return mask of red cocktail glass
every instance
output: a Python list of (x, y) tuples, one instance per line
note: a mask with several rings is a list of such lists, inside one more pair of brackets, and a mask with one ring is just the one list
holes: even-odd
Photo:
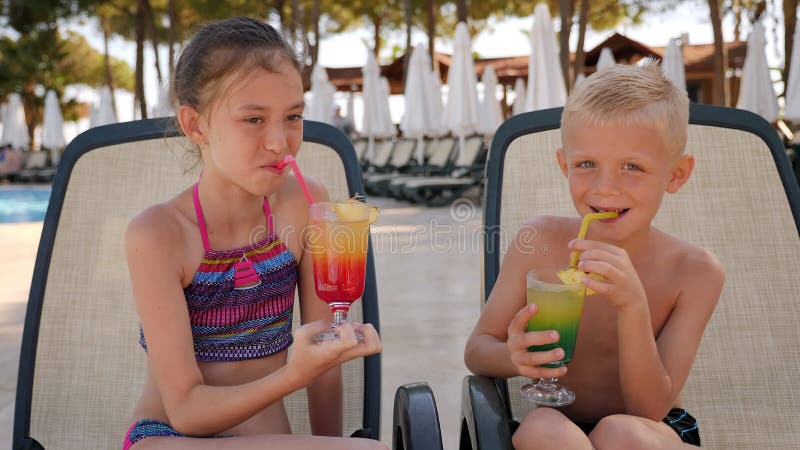
[(366, 261), (369, 239), (369, 226), (377, 217), (377, 208), (352, 199), (343, 201), (319, 202), (310, 206), (310, 225), (307, 236), (308, 247), (312, 257), (316, 294), (329, 305), (333, 313), (333, 330), (316, 336), (314, 340), (324, 340), (339, 339), (339, 334), (336, 327), (347, 321), (351, 304), (362, 296), (364, 288)]

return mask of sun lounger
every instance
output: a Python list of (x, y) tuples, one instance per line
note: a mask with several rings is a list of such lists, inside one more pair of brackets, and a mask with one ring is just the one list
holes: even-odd
[(31, 151), (21, 170), (11, 176), (12, 181), (27, 183), (38, 181), (45, 182), (51, 181), (55, 174), (55, 169), (48, 166), (48, 153), (44, 151)]
[(396, 197), (400, 194), (393, 194), (392, 188), (396, 185), (401, 184), (408, 180), (424, 176), (438, 175), (444, 173), (447, 168), (451, 166), (451, 157), (455, 143), (454, 138), (443, 138), (430, 141), (426, 141), (424, 154), (428, 155), (424, 165), (410, 164), (399, 173), (389, 174), (379, 174), (369, 177), (367, 184), (367, 191), (375, 195), (386, 196), (391, 195)]
[[(123, 234), (129, 220), (146, 206), (166, 200), (195, 182), (199, 168), (184, 156), (189, 142), (178, 135), (167, 118), (115, 124), (91, 129), (72, 141), (64, 154), (52, 188), (51, 201), (44, 223), (27, 308), (17, 386), (13, 442), (13, 449), (119, 449), (146, 376), (146, 355), (138, 345), (138, 323), (123, 251)], [(332, 197), (346, 198), (363, 191), (360, 168), (349, 140), (331, 125), (307, 121), (304, 125), (304, 141), (297, 160), (305, 175), (316, 177), (327, 186)], [(378, 439), (380, 423), (380, 354), (347, 363), (344, 367), (344, 433)], [(352, 305), (351, 320), (371, 322), (378, 329), (377, 289), (372, 254), (370, 249), (364, 297)], [(294, 433), (310, 433), (304, 389), (284, 399)]]
[(378, 195), (382, 195), (382, 191), (379, 187), (383, 181), (396, 177), (400, 173), (407, 171), (410, 167), (414, 167), (416, 163), (413, 159), (416, 147), (418, 144), (417, 140), (407, 139), (401, 139), (396, 142), (392, 151), (392, 155), (387, 164), (380, 169), (379, 173), (368, 173), (364, 174), (364, 182), (367, 193)]
[(12, 181), (23, 168), (26, 158), (22, 151), (11, 149), (10, 147), (3, 150), (3, 157), (1, 162), (0, 160), (0, 181), (5, 180)]
[(389, 189), (396, 197), (408, 199), (414, 203), (422, 203), (429, 206), (440, 206), (446, 204), (459, 197), (469, 190), (475, 188), (481, 188), (485, 161), (487, 150), (481, 136), (471, 136), (466, 141), (464, 151), (456, 161), (450, 176), (421, 177), (414, 179), (399, 180), (391, 184)]
[(357, 158), (359, 162), (363, 161), (365, 157), (368, 144), (367, 139), (360, 138), (352, 141), (353, 147)]
[(376, 140), (373, 145), (373, 151), (374, 153), (370, 159), (368, 145), (365, 151), (367, 160), (365, 166), (364, 173), (384, 172), (389, 170), (389, 164), (395, 145), (395, 140), (391, 138), (387, 138), (382, 140)]
[[(757, 115), (741, 110), (692, 104), (687, 151), (698, 158), (694, 174), (677, 195), (667, 196), (653, 225), (714, 252), (725, 267), (726, 281), (722, 296), (706, 330), (698, 354), (682, 396), (684, 407), (698, 419), (703, 447), (713, 449), (796, 448), (800, 427), (795, 417), (800, 394), (797, 388), (800, 309), (797, 300), (800, 282), (793, 272), (800, 264), (800, 194), (783, 147), (772, 126)], [(575, 215), (566, 183), (557, 166), (554, 152), (560, 145), (560, 108), (516, 115), (504, 123), (496, 134), (487, 166), (487, 180), (484, 204), (484, 294), (487, 298), (497, 277), (503, 253), (518, 227), (531, 216), (540, 214)], [(460, 444), (461, 449), (511, 449), (511, 434), (530, 406), (522, 402), (518, 387), (529, 380), (521, 378), (507, 380), (468, 375), (463, 381)], [(432, 397), (432, 392), (414, 384), (419, 398)]]

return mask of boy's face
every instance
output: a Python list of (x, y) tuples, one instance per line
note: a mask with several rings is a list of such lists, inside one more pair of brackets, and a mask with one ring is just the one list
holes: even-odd
[(596, 238), (607, 241), (620, 241), (649, 227), (660, 206), (664, 192), (674, 193), (686, 182), (693, 168), (694, 160), (689, 154), (678, 157), (671, 155), (661, 134), (657, 130), (645, 127), (616, 125), (594, 126), (577, 121), (565, 138), (564, 147), (557, 151), (558, 164), (568, 180), (573, 203), (581, 217), (591, 212), (615, 210), (621, 212), (617, 218), (603, 222), (604, 226), (592, 228)]

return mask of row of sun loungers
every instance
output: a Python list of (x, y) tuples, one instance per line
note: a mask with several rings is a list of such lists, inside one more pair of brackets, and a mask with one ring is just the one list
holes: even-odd
[(0, 161), (0, 181), (7, 181), (17, 183), (31, 183), (35, 182), (46, 183), (52, 182), (58, 166), (52, 165), (47, 151), (22, 152), (22, 151), (7, 149), (3, 150), (2, 161)]
[(374, 143), (373, 158), (367, 158), (367, 140), (358, 140), (353, 143), (357, 154), (362, 162), (364, 184), (367, 194), (390, 197), (430, 206), (438, 206), (447, 204), (463, 195), (471, 189), (482, 189), (482, 176), (487, 154), (487, 146), (482, 136), (474, 135), (466, 138), (463, 151), (459, 151), (458, 138), (448, 137), (422, 141), (424, 160), (421, 165), (417, 159), (419, 141), (414, 139), (383, 140)]

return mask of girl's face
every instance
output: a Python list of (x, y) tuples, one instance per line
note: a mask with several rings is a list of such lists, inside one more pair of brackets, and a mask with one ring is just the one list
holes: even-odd
[(275, 165), (287, 155), (296, 155), (303, 140), (303, 117), (304, 103), (302, 82), (299, 73), (290, 63), (285, 62), (274, 72), (258, 68), (229, 84), (224, 96), (212, 104), (207, 119), (207, 139), (208, 145), (203, 154), (204, 170), (213, 171), (244, 189), (256, 195), (266, 195), (278, 189), (284, 181), (284, 172), (289, 168), (279, 171)]

